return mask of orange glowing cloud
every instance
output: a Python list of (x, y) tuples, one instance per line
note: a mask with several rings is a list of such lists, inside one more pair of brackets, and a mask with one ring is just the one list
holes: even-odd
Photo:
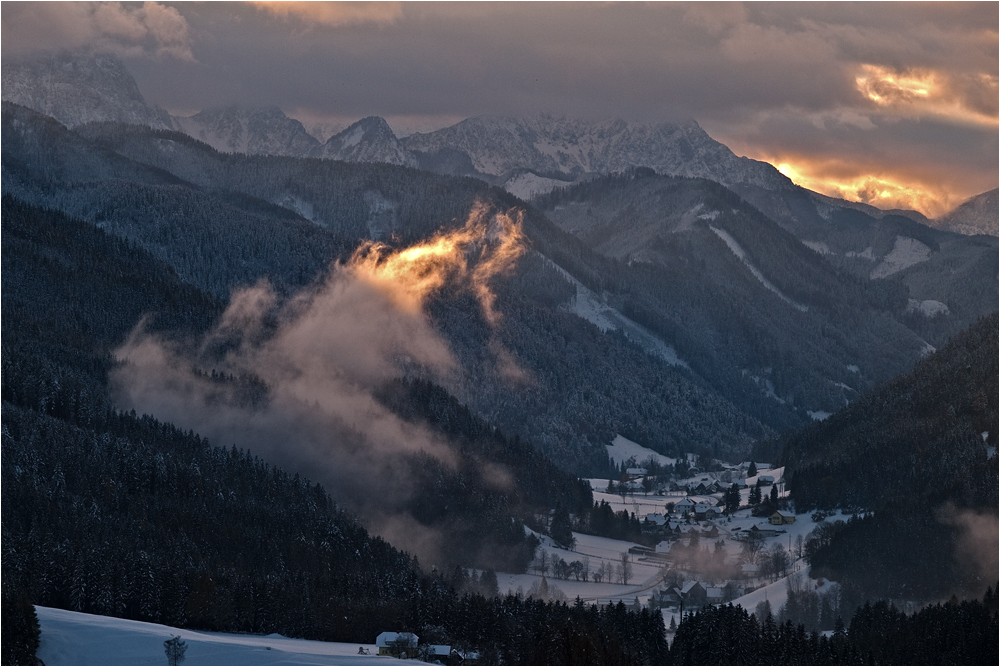
[(882, 209), (905, 209), (916, 210), (931, 218), (936, 217), (950, 210), (957, 202), (956, 197), (948, 190), (939, 184), (927, 183), (887, 173), (850, 173), (850, 168), (839, 164), (813, 164), (803, 159), (795, 161), (774, 161), (778, 170), (798, 185), (826, 195), (850, 201), (862, 202)]
[(527, 247), (522, 228), (522, 211), (494, 212), (489, 206), (480, 203), (475, 206), (462, 229), (439, 233), (428, 240), (397, 251), (382, 243), (368, 242), (357, 249), (348, 263), (348, 270), (389, 297), (398, 307), (409, 313), (420, 312), (427, 297), (450, 281), (465, 281), (476, 294), (487, 318), (491, 323), (497, 321), (498, 315), (494, 309), (495, 298), (488, 283), (494, 276), (508, 272)]
[[(998, 80), (995, 75), (981, 73), (973, 77), (974, 81), (966, 82), (938, 71), (917, 68), (900, 71), (878, 65), (862, 64), (854, 79), (857, 90), (880, 110), (901, 115), (933, 115), (968, 124), (992, 126), (998, 126), (998, 115), (995, 102), (998, 90)], [(978, 94), (974, 100), (968, 93), (969, 87), (991, 91), (992, 102), (984, 102)]]
[(392, 22), (401, 16), (401, 2), (343, 2), (255, 1), (251, 4), (276, 16), (297, 18), (307, 23), (336, 27), (344, 25), (369, 22)]

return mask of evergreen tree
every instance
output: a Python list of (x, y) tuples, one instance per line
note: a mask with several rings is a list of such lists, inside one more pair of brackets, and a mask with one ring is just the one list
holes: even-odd
[(739, 486), (734, 482), (725, 494), (725, 509), (726, 513), (731, 515), (739, 509), (741, 501), (741, 495)]
[(575, 539), (572, 533), (572, 526), (568, 512), (564, 506), (560, 505), (556, 507), (550, 526), (550, 535), (559, 545), (567, 549), (572, 549), (575, 543)]
[(168, 663), (168, 665), (180, 665), (184, 660), (187, 647), (186, 643), (178, 635), (163, 642)]
[(2, 587), (2, 608), (0, 608), (0, 624), (2, 624), (2, 665), (37, 665), (36, 653), (39, 647), (40, 629), (34, 607), (31, 603), (26, 589), (20, 585), (21, 576), (10, 568), (11, 561), (5, 557)]

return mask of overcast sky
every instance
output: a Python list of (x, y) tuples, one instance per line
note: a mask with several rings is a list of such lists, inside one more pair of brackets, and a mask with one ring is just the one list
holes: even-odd
[(342, 126), (368, 114), (385, 116), (399, 134), (440, 128), (472, 115), (547, 112), (590, 118), (614, 117), (650, 122), (692, 118), (738, 154), (771, 161), (797, 182), (817, 190), (886, 207), (900, 203), (934, 215), (998, 183), (998, 3), (611, 3), (69, 3), (2, 3), (2, 44), (4, 57), (55, 48), (111, 51), (122, 55), (147, 100), (180, 115), (227, 104), (275, 105), (304, 122), (325, 120)]

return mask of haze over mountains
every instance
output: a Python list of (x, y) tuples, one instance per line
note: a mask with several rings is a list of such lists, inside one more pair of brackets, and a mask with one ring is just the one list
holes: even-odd
[[(518, 205), (486, 185), (501, 185), (524, 196), (579, 181), (575, 187), (539, 198), (524, 220), (533, 249), (499, 288), (507, 319), (496, 332), (470, 325), (467, 312), (444, 299), (431, 309), (470, 376), (498, 378), (478, 386), (455, 384), (450, 389), (491, 420), (529, 438), (567, 469), (599, 471), (603, 441), (613, 431), (626, 432), (667, 453), (697, 444), (717, 454), (740, 455), (758, 437), (835, 411), (867, 388), (909, 368), (916, 359), (997, 306), (997, 240), (938, 231), (899, 214), (870, 215), (859, 207), (798, 188), (769, 164), (737, 157), (693, 123), (651, 126), (615, 121), (592, 123), (548, 116), (473, 118), (443, 130), (398, 139), (382, 118), (367, 117), (321, 143), (278, 109), (227, 108), (174, 119), (146, 106), (122, 64), (110, 56), (81, 61), (65, 56), (42, 61), (3, 64), (4, 99), (40, 109), (77, 131), (69, 132), (24, 111), (5, 105), (4, 190), (37, 204), (59, 208), (138, 243), (177, 268), (182, 277), (221, 296), (266, 274), (282, 290), (296, 290), (314, 278), (331, 257), (345, 257), (360, 240), (396, 238), (409, 243), (461, 219), (476, 198), (507, 207)], [(500, 357), (481, 354), (499, 341), (531, 380), (521, 386), (498, 377)], [(593, 367), (594, 347), (611, 347), (614, 370)], [(325, 158), (370, 164), (364, 171), (300, 158)], [(619, 378), (625, 393), (602, 385), (607, 374)], [(632, 411), (635, 400), (651, 402), (642, 420)], [(177, 127), (204, 145), (161, 131)], [(412, 171), (414, 166), (453, 178)]]

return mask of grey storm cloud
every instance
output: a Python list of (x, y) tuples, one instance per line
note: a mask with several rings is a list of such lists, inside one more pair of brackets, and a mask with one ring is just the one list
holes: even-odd
[[(172, 56), (149, 35), (120, 35), (93, 18), (98, 10), (74, 9), (85, 25), (73, 34), (64, 17), (49, 27), (40, 17), (46, 10), (31, 3), (31, 11), (3, 9), (5, 55), (29, 48), (62, 48), (65, 37), (118, 46), (148, 100), (179, 114), (227, 104), (276, 105), (293, 115), (349, 121), (371, 114), (385, 116), (398, 131), (433, 130), (472, 115), (547, 112), (587, 118), (620, 117), (643, 122), (692, 118), (738, 153), (775, 161), (796, 159), (800, 165), (850, 161), (870, 165), (879, 157), (881, 172), (906, 176), (890, 162), (903, 155), (925, 166), (923, 172), (951, 170), (945, 181), (965, 184), (965, 196), (997, 186), (998, 4), (982, 3), (403, 3), (147, 3), (107, 14), (177, 16), (172, 44), (184, 44), (192, 57)], [(928, 95), (897, 85), (908, 76), (934, 83)], [(808, 158), (823, 147), (836, 146), (837, 152)], [(871, 79), (863, 91), (857, 79), (864, 74)], [(966, 153), (970, 135), (978, 150)]]

